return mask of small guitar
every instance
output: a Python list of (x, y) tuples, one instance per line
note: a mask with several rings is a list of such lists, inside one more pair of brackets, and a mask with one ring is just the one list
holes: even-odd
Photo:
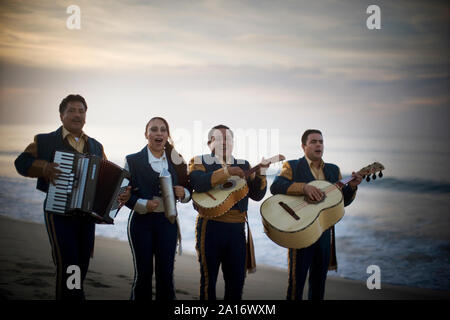
[[(246, 180), (236, 176), (231, 176), (228, 180), (221, 184), (216, 186), (207, 192), (193, 192), (192, 199), (197, 210), (204, 216), (210, 218), (221, 216), (229, 210), (239, 201), (245, 197), (249, 192)], [(268, 159), (264, 159), (261, 163), (245, 172), (245, 177), (247, 178), (263, 166), (285, 160), (284, 155), (277, 155)]]
[[(304, 248), (309, 246), (317, 241), (323, 232), (338, 222), (344, 216), (344, 209), (343, 196), (341, 189), (347, 184), (355, 178), (352, 177), (341, 180), (334, 184), (324, 180), (315, 180), (308, 183), (322, 190), (326, 196), (318, 203), (312, 203), (303, 196), (296, 196), (279, 194), (270, 197), (263, 202), (260, 209), (262, 220), (267, 236), (273, 241), (279, 245), (288, 248)], [(376, 162), (359, 170), (359, 173), (363, 175), (369, 183), (372, 176), (372, 180), (376, 180), (376, 172), (379, 172), (379, 178), (383, 176), (382, 171), (386, 168), (381, 164)]]

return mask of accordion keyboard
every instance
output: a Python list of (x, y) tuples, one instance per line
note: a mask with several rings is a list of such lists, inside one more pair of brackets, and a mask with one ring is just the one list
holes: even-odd
[(47, 200), (45, 210), (48, 211), (64, 214), (69, 204), (70, 199), (72, 191), (74, 187), (75, 179), (74, 169), (75, 159), (75, 154), (57, 151), (55, 154), (54, 162), (58, 164), (58, 168), (61, 172), (55, 182), (56, 185), (50, 184), (48, 192)]

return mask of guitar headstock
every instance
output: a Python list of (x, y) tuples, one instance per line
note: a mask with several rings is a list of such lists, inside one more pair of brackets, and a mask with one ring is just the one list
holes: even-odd
[(265, 170), (270, 166), (270, 164), (285, 160), (285, 158), (283, 155), (279, 154), (277, 155), (276, 155), (267, 159), (263, 159), (261, 162), (261, 163), (247, 171), (246, 172), (246, 178), (249, 176), (254, 172), (259, 169), (261, 169), (262, 174), (265, 174)]
[(286, 159), (284, 155), (280, 154), (279, 154), (277, 155), (276, 155), (267, 159), (263, 159), (265, 160), (261, 161), (261, 165), (269, 165), (273, 163), (279, 162), (280, 161), (284, 161)]
[(379, 172), (378, 175), (379, 179), (383, 177), (382, 169), (383, 171), (385, 168), (382, 164), (378, 162), (375, 162), (359, 170), (358, 173), (362, 174), (363, 176), (366, 180), (368, 183), (371, 179), (375, 180), (377, 177), (376, 173)]

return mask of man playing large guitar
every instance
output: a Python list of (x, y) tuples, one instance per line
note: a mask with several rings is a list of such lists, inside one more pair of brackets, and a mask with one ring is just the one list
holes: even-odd
[[(221, 263), (225, 284), (224, 300), (241, 300), (246, 271), (254, 267), (246, 263), (246, 258), (250, 260), (253, 248), (250, 231), (248, 232), (249, 238), (246, 246), (245, 230), (246, 215), (249, 197), (257, 202), (265, 196), (267, 182), (265, 176), (258, 170), (246, 178), (246, 174), (251, 167), (246, 160), (235, 159), (232, 155), (233, 145), (233, 132), (222, 124), (211, 129), (208, 135), (208, 145), (212, 153), (195, 157), (189, 163), (189, 175), (191, 185), (195, 193), (207, 193), (217, 186), (222, 185), (226, 187), (226, 182), (231, 183), (230, 177), (238, 177), (246, 179), (249, 193), (225, 212), (211, 217), (205, 216), (197, 205), (194, 206), (199, 213), (196, 224), (196, 247), (200, 264), (201, 277), (200, 290), (200, 300), (216, 300), (216, 282)], [(214, 195), (209, 193), (211, 197), (215, 199)], [(267, 164), (260, 167), (268, 167)]]
[[(282, 171), (275, 179), (270, 189), (272, 194), (303, 195), (307, 197), (309, 201), (313, 203), (322, 201), (325, 195), (323, 191), (308, 183), (314, 180), (326, 180), (333, 184), (342, 179), (340, 171), (336, 165), (324, 162), (322, 158), (324, 149), (322, 133), (318, 130), (311, 129), (304, 132), (302, 139), (302, 146), (305, 156), (297, 160), (286, 161), (283, 165)], [(289, 264), (288, 268), (289, 274), (287, 300), (302, 300), (304, 284), (309, 270), (309, 286), (308, 299), (323, 299), (325, 290), (325, 284), (328, 270), (337, 270), (335, 247), (334, 226), (324, 232), (317, 241), (308, 247), (300, 249), (289, 249)], [(342, 188), (344, 206), (349, 205), (355, 198), (357, 187), (363, 179), (362, 174), (353, 172), (354, 179)]]

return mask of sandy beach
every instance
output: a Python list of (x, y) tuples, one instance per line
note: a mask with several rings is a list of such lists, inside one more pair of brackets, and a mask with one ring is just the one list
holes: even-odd
[[(54, 298), (55, 269), (51, 259), (51, 252), (45, 226), (41, 224), (0, 217), (0, 300), (46, 300)], [(107, 238), (97, 237), (95, 244), (95, 254), (91, 262), (85, 285), (86, 298), (90, 300), (128, 300), (134, 275), (131, 252), (127, 242)], [(325, 300), (373, 300), (450, 299), (450, 292), (392, 285), (382, 283), (380, 290), (369, 290), (363, 282), (334, 277), (330, 274), (328, 279)], [(244, 300), (285, 300), (287, 282), (287, 270), (258, 265), (256, 273), (247, 275), (243, 296)], [(197, 300), (199, 295), (199, 268), (196, 256), (185, 252), (181, 255), (176, 255), (175, 276), (175, 281), (177, 300)], [(218, 298), (223, 297), (223, 280), (219, 274), (217, 293)]]

